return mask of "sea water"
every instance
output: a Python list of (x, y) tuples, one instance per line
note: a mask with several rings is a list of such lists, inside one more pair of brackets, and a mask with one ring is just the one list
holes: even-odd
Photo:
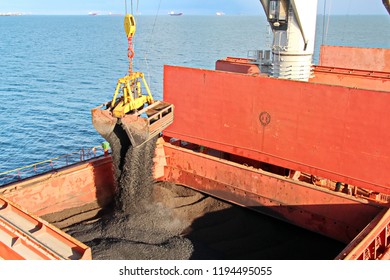
[[(13, 17), (0, 17), (0, 173), (23, 166), (100, 145), (104, 140), (95, 130), (91, 121), (91, 109), (110, 100), (113, 95), (118, 78), (126, 75), (128, 67), (127, 48), (127, 40), (124, 32), (122, 16), (17, 16)], [(189, 16), (173, 17), (165, 16), (137, 16), (137, 31), (134, 41), (135, 50), (134, 69), (144, 72), (155, 99), (162, 99), (163, 81), (163, 66), (167, 64), (208, 69), (214, 69), (216, 60), (229, 56), (246, 57), (251, 50), (268, 49), (272, 42), (272, 37), (264, 16)], [(317, 23), (316, 51), (313, 62), (318, 62), (318, 51), (321, 44), (367, 47), (390, 48), (390, 16), (333, 16), (323, 22), (323, 17), (319, 16)], [(180, 86), (179, 79), (176, 86)]]

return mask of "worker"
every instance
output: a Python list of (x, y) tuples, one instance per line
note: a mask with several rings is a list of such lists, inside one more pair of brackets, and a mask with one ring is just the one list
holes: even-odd
[(110, 144), (106, 141), (102, 143), (102, 147), (104, 152), (104, 155), (107, 156), (109, 154)]
[(341, 186), (342, 186), (341, 182), (336, 182), (335, 189), (335, 191), (340, 192), (341, 190)]

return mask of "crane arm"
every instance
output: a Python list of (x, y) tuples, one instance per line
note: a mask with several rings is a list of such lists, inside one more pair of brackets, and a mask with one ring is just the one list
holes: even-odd
[(382, 0), (384, 5), (390, 15), (390, 0)]

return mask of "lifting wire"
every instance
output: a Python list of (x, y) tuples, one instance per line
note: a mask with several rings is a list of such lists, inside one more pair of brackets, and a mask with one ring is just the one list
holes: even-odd
[[(128, 69), (129, 74), (132, 73), (133, 62), (134, 52), (133, 46), (135, 39), (136, 38), (128, 38), (128, 49), (129, 67), (129, 71)], [(149, 65), (147, 57), (150, 49), (151, 44), (148, 44), (148, 49), (146, 50), (144, 59), (146, 64), (146, 71), (148, 78), (148, 83), (151, 84), (150, 80), (151, 80), (149, 68)], [(162, 0), (160, 0), (159, 3), (157, 11), (153, 24), (149, 42), (153, 40), (152, 39), (154, 32), (161, 5)], [(136, 13), (135, 18), (139, 13), (139, 0), (137, 0), (136, 5)], [(128, 12), (128, 9), (127, 0), (125, 0), (125, 14), (129, 13)], [(133, 14), (133, 0), (131, 0), (131, 14)]]
[(324, 2), (323, 11), (322, 28), (322, 43), (320, 44), (324, 45), (325, 28), (325, 22), (326, 6), (326, 0)]
[(326, 36), (325, 38), (327, 39), (329, 29), (330, 19), (332, 4), (332, 0), (328, 1), (330, 2), (328, 12), (328, 17), (327, 21), (326, 32), (325, 36)]
[[(145, 60), (148, 78), (148, 82), (150, 86), (151, 84), (151, 78), (149, 68), (148, 57), (147, 59), (150, 50), (151, 44), (152, 46), (151, 42), (153, 37), (156, 24), (157, 20), (160, 10), (162, 0), (159, 0), (159, 2), (156, 14), (154, 20), (151, 33), (150, 32), (150, 37), (149, 42), (147, 45), (148, 47), (145, 53), (144, 60)], [(137, 1), (138, 3), (138, 0)]]
[[(127, 4), (127, 0), (125, 0), (125, 14), (129, 13), (128, 12)], [(131, 14), (133, 14), (133, 1), (131, 0)], [(137, 1), (137, 8), (138, 6), (138, 0)]]
[(345, 38), (345, 34), (348, 34), (348, 32), (346, 28), (350, 26), (351, 26), (351, 0), (348, 0), (348, 5), (347, 9), (346, 22), (345, 28), (342, 29), (343, 34), (342, 38)]
[[(130, 76), (133, 72), (133, 59), (135, 54), (134, 50), (133, 41), (133, 34), (127, 34), (128, 44), (128, 56), (129, 64), (128, 73)], [(125, 13), (126, 17), (128, 15), (127, 4), (127, 0), (125, 0)], [(133, 1), (131, 0), (131, 16), (133, 13)]]
[[(328, 34), (330, 18), (330, 13), (332, 2), (332, 0), (330, 0), (330, 2), (329, 7), (327, 12), (326, 10), (327, 4), (327, 0), (324, 1), (323, 16), (323, 23), (322, 40), (322, 44), (323, 46), (326, 42), (326, 41)], [(326, 13), (327, 15), (327, 21), (326, 18)]]

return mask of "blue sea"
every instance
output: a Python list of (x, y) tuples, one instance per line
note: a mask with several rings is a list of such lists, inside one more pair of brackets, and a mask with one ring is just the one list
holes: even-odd
[[(123, 16), (15, 16), (13, 17), (0, 17), (0, 173), (13, 169), (63, 155), (98, 146), (104, 141), (92, 126), (90, 110), (112, 98), (118, 78), (124, 76), (128, 70), (127, 49), (127, 41), (123, 28)], [(213, 69), (216, 60), (228, 56), (247, 57), (248, 51), (269, 48), (272, 38), (263, 15), (255, 16), (189, 16), (173, 17), (165, 16), (138, 16), (135, 43), (134, 69), (145, 73), (155, 99), (162, 99), (163, 64)], [(319, 16), (317, 23), (317, 32), (315, 62), (317, 62), (319, 45), (323, 42), (330, 45), (390, 48), (390, 16), (333, 16), (326, 20), (325, 29), (322, 23), (323, 17)]]

